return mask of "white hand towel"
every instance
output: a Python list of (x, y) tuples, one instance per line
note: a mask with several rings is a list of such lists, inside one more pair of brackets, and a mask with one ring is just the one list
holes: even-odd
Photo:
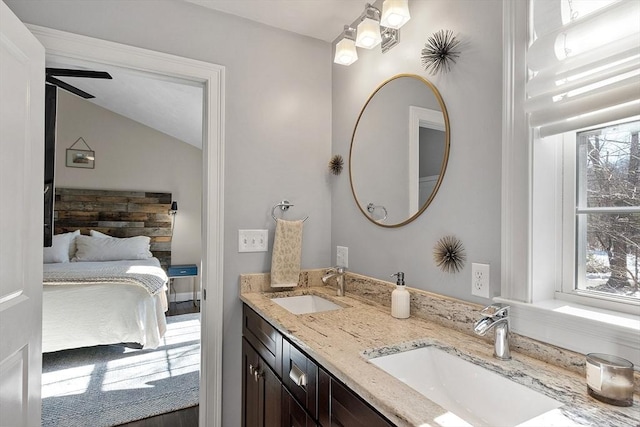
[(271, 287), (290, 287), (297, 286), (299, 281), (303, 224), (303, 220), (293, 221), (289, 221), (278, 219), (277, 221), (272, 254), (271, 279)]

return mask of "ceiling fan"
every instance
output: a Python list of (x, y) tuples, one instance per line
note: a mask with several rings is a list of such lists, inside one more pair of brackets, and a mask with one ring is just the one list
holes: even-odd
[(108, 73), (103, 71), (79, 70), (60, 68), (52, 68), (46, 67), (46, 82), (86, 99), (94, 98), (94, 96), (67, 83), (53, 76), (64, 77), (78, 77), (83, 78), (106, 79), (112, 79), (112, 76)]

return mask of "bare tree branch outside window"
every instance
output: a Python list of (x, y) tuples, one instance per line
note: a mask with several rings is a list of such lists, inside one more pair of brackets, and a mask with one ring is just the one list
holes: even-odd
[(578, 176), (578, 207), (584, 207), (578, 214), (578, 233), (586, 233), (586, 280), (578, 280), (578, 287), (587, 290), (601, 292), (640, 299), (639, 277), (640, 235), (640, 145), (639, 140), (640, 122), (637, 121), (585, 132), (578, 134), (579, 153)]

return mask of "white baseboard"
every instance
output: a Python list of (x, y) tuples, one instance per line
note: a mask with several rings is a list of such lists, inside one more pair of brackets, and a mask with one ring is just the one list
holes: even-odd
[[(193, 300), (193, 292), (179, 292), (174, 294), (172, 291), (169, 301), (172, 302), (178, 302), (189, 301)], [(200, 300), (200, 292), (197, 292), (197, 299)]]

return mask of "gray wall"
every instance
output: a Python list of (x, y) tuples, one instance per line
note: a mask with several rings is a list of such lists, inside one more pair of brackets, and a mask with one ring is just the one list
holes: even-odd
[[(401, 30), (401, 43), (385, 54), (376, 49), (369, 51), (358, 49), (359, 60), (350, 66), (333, 65), (332, 97), (332, 152), (347, 157), (354, 124), (363, 105), (372, 91), (383, 81), (398, 73), (416, 73), (430, 80), (440, 91), (448, 110), (451, 126), (451, 150), (447, 171), (439, 192), (430, 206), (418, 219), (400, 229), (388, 229), (377, 226), (364, 218), (353, 201), (348, 176), (342, 175), (332, 184), (332, 252), (335, 256), (335, 245), (348, 246), (350, 270), (385, 280), (394, 272), (405, 271), (407, 285), (483, 304), (489, 300), (471, 296), (471, 262), (489, 263), (491, 267), (491, 295), (499, 294), (500, 286), (501, 144), (502, 44), (502, 0), (470, 1), (422, 0), (410, 2), (411, 19)], [(463, 42), (461, 55), (449, 74), (431, 76), (421, 67), (420, 54), (428, 36), (441, 29), (452, 29)], [(453, 275), (441, 272), (433, 262), (433, 248), (438, 239), (450, 233), (459, 237), (466, 248), (467, 264), (460, 273)]]
[(290, 218), (310, 217), (304, 226), (302, 268), (318, 268), (330, 265), (330, 183), (327, 166), (330, 156), (331, 90), (331, 45), (208, 10), (189, 3), (173, 1), (7, 1), (8, 6), (25, 22), (219, 64), (226, 67), (225, 240), (224, 267), (223, 426), (240, 426), (241, 374), (241, 304), (238, 298), (238, 278), (240, 273), (269, 271), (270, 253), (238, 254), (237, 249), (238, 228), (269, 228), (271, 242), (275, 225), (270, 215), (272, 205), (286, 197), (296, 205), (286, 215)]

